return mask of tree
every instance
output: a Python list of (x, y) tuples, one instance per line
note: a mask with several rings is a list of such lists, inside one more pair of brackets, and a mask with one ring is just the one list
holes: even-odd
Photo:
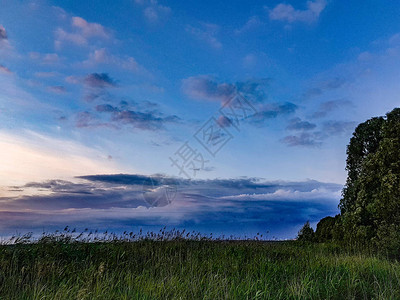
[(384, 122), (384, 117), (376, 117), (358, 125), (354, 132), (346, 151), (347, 154), (346, 167), (348, 174), (345, 187), (343, 190), (343, 197), (340, 202), (339, 206), (342, 213), (353, 210), (359, 190), (358, 180), (362, 172), (362, 164), (369, 154), (376, 152), (382, 139), (382, 126)]
[(347, 148), (347, 163), (346, 167), (348, 174), (346, 185), (342, 193), (342, 198), (339, 205), (341, 212), (341, 219), (344, 236), (344, 240), (351, 243), (372, 243), (380, 248), (392, 251), (398, 250), (400, 245), (400, 109), (396, 108), (384, 117), (373, 118), (359, 125), (356, 129)]
[(298, 235), (297, 240), (302, 241), (309, 242), (314, 241), (314, 231), (310, 224), (308, 220), (303, 226), (298, 233)]

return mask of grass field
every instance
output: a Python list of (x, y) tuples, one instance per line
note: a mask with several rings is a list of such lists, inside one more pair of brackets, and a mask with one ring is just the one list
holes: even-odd
[(304, 244), (295, 241), (281, 242), (194, 240), (159, 240), (141, 239), (133, 242), (111, 239), (98, 242), (56, 242), (42, 239), (40, 243), (23, 243), (0, 246), (0, 299), (266, 299), (400, 299), (400, 264), (395, 261), (364, 253), (345, 251), (334, 245), (314, 244)]

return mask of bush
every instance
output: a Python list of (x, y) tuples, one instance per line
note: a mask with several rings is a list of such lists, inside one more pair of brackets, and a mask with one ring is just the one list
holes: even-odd
[(317, 225), (315, 233), (315, 238), (317, 242), (323, 242), (332, 241), (333, 239), (333, 234), (335, 227), (335, 218), (333, 217), (328, 216), (320, 220), (318, 224)]

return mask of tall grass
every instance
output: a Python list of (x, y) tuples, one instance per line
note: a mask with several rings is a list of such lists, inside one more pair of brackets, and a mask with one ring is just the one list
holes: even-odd
[(294, 241), (284, 242), (271, 242), (251, 240), (237, 240), (213, 239), (194, 233), (161, 230), (157, 233), (126, 233), (119, 235), (86, 231), (78, 234), (67, 228), (64, 232), (60, 232), (35, 238), (30, 235), (15, 237), (0, 247), (0, 299), (7, 299), (275, 299), (400, 299), (400, 263), (365, 252), (345, 250), (330, 244), (305, 244)]

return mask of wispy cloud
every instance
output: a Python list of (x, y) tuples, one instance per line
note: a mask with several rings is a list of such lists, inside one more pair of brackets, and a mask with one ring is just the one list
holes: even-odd
[(272, 9), (266, 7), (269, 11), (269, 16), (271, 20), (275, 20), (284, 21), (290, 23), (298, 22), (311, 23), (317, 21), (321, 13), (327, 5), (327, 0), (315, 0), (313, 1), (307, 1), (307, 9), (303, 10), (296, 9), (290, 4), (281, 3), (276, 6)]
[(328, 135), (336, 135), (345, 134), (350, 132), (354, 130), (357, 124), (356, 122), (348, 121), (328, 121), (323, 124), (323, 132)]
[(269, 103), (264, 105), (259, 109), (257, 113), (252, 116), (250, 120), (250, 123), (258, 126), (263, 125), (266, 121), (270, 119), (293, 114), (298, 108), (299, 107), (295, 104), (290, 102), (286, 102), (282, 103)]
[(220, 30), (220, 28), (218, 25), (209, 23), (202, 23), (201, 22), (200, 27), (186, 26), (186, 31), (195, 37), (202, 42), (215, 49), (221, 49), (222, 47), (222, 43), (218, 40), (217, 36)]
[(67, 91), (65, 87), (63, 86), (50, 86), (46, 89), (48, 89), (48, 91), (58, 94), (65, 94)]
[(8, 74), (12, 74), (12, 71), (8, 68), (5, 66), (1, 64), (0, 65), (0, 73)]
[(144, 112), (128, 110), (121, 110), (113, 113), (112, 117), (112, 121), (121, 122), (119, 123), (127, 124), (131, 125), (136, 128), (148, 130), (158, 130), (164, 127), (164, 124), (169, 123), (176, 123), (180, 121), (180, 118), (174, 115), (166, 116), (161, 115), (154, 112)]
[(294, 118), (289, 121), (289, 125), (286, 127), (288, 130), (303, 131), (307, 131), (312, 130), (316, 128), (316, 124), (311, 123), (307, 121), (304, 121), (299, 118)]
[(8, 39), (8, 35), (6, 29), (0, 23), (0, 50), (11, 50), (11, 46)]
[(135, 3), (144, 7), (143, 10), (143, 14), (148, 22), (153, 23), (153, 24), (158, 22), (163, 19), (165, 19), (171, 12), (171, 8), (167, 6), (159, 4), (157, 0), (135, 0)]
[(237, 34), (240, 35), (252, 30), (264, 24), (260, 19), (258, 16), (252, 16), (242, 27), (234, 31), (236, 35)]
[(8, 38), (7, 33), (4, 27), (0, 24), (0, 41), (3, 40), (7, 40)]
[(89, 55), (88, 59), (79, 64), (84, 67), (94, 67), (100, 65), (111, 65), (114, 67), (118, 67), (126, 70), (133, 71), (139, 71), (142, 67), (138, 64), (134, 58), (129, 56), (125, 57), (121, 57), (113, 55), (106, 50), (105, 48), (101, 48), (93, 51)]
[(87, 75), (84, 79), (84, 84), (88, 86), (88, 87), (97, 88), (115, 87), (117, 85), (115, 81), (106, 73), (94, 73)]
[(304, 98), (309, 99), (320, 96), (326, 92), (331, 90), (335, 90), (340, 88), (344, 86), (347, 82), (346, 78), (340, 77), (336, 77), (325, 80), (323, 80), (319, 82), (307, 90), (303, 95)]
[(196, 76), (187, 78), (183, 80), (182, 85), (182, 89), (185, 94), (193, 98), (198, 99), (202, 99), (214, 101), (225, 101), (231, 97), (234, 93), (236, 89), (234, 85), (227, 83), (218, 83), (215, 78), (205, 75), (203, 76)]
[(54, 77), (58, 75), (60, 75), (56, 72), (35, 72), (34, 75), (35, 77), (42, 78), (49, 78)]
[(320, 104), (319, 108), (316, 112), (312, 114), (311, 118), (322, 118), (326, 116), (330, 113), (341, 108), (348, 108), (353, 106), (353, 104), (351, 101), (342, 99), (337, 99), (339, 100), (333, 100), (324, 102)]
[(104, 38), (108, 38), (109, 34), (103, 26), (97, 23), (90, 23), (80, 17), (72, 17), (72, 26), (77, 28), (80, 29), (81, 34), (86, 38), (95, 37)]
[(166, 115), (159, 110), (156, 105), (146, 105), (146, 103), (133, 103), (133, 105), (129, 105), (128, 103), (123, 102), (118, 106), (107, 104), (100, 104), (96, 105), (93, 112), (86, 111), (84, 112), (80, 112), (76, 117), (76, 126), (79, 128), (90, 128), (105, 127), (117, 129), (123, 126), (129, 126), (136, 129), (153, 131), (165, 129), (166, 124), (177, 124), (181, 122), (181, 119), (175, 115)]
[[(323, 123), (320, 130), (311, 132), (312, 129), (316, 128), (315, 124), (311, 124), (307, 122), (303, 122), (297, 123), (298, 127), (298, 131), (302, 131), (297, 134), (284, 137), (281, 142), (291, 147), (301, 146), (312, 147), (318, 147), (322, 145), (324, 141), (330, 137), (344, 135), (348, 135), (354, 130), (356, 126), (356, 122), (348, 121), (337, 121), (333, 120), (331, 121), (327, 121)], [(303, 128), (299, 130), (302, 126)]]
[(301, 133), (298, 135), (293, 135), (284, 137), (281, 141), (283, 143), (291, 147), (303, 146), (310, 147), (316, 147), (322, 145), (321, 139), (319, 134), (311, 133)]
[(94, 38), (106, 40), (111, 37), (111, 33), (104, 27), (100, 24), (96, 23), (91, 23), (80, 17), (71, 17), (71, 26), (73, 31), (69, 32), (61, 28), (57, 28), (55, 32), (55, 45), (56, 49), (59, 49), (63, 43), (71, 43), (80, 46), (84, 46), (88, 44), (89, 39)]
[(30, 52), (29, 55), (30, 58), (42, 64), (44, 64), (53, 65), (58, 63), (62, 60), (61, 59), (58, 54), (54, 53), (46, 53)]
[(80, 112), (75, 115), (75, 126), (78, 128), (102, 128), (100, 127), (109, 128), (117, 128), (117, 127), (109, 122), (99, 119), (95, 114), (87, 111), (83, 111), (85, 112)]
[(266, 88), (268, 87), (270, 80), (269, 78), (251, 79), (245, 81), (233, 83), (218, 81), (215, 77), (207, 75), (202, 75), (198, 76), (193, 76), (182, 80), (182, 91), (188, 96), (195, 99), (200, 99), (214, 101), (220, 101), (224, 103), (234, 95), (234, 93), (239, 92), (245, 96), (250, 101), (256, 103), (262, 103), (267, 99)]

